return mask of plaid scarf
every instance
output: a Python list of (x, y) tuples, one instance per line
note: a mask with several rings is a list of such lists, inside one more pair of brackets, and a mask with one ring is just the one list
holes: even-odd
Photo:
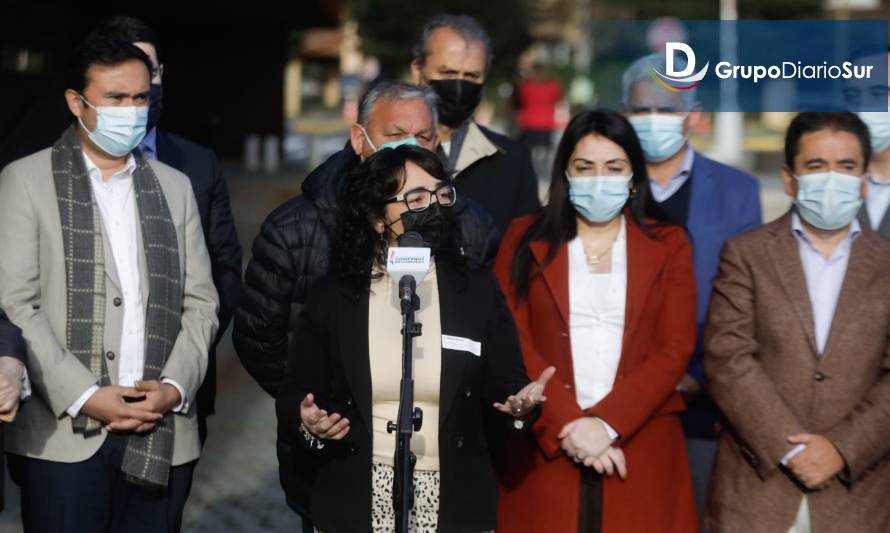
[[(96, 377), (101, 387), (111, 384), (103, 351), (106, 300), (103, 232), (101, 215), (96, 205), (81, 149), (81, 144), (74, 125), (65, 132), (52, 148), (52, 165), (63, 237), (67, 280), (67, 347)], [(182, 298), (177, 237), (167, 203), (157, 178), (145, 158), (137, 150), (134, 154), (137, 165), (132, 177), (148, 272), (149, 288), (145, 333), (146, 337), (143, 380), (158, 380), (180, 330)], [(154, 431), (130, 435), (121, 468), (128, 480), (136, 484), (159, 488), (167, 487), (173, 453), (174, 429), (173, 416), (169, 414), (157, 422)], [(73, 422), (74, 431), (87, 438), (101, 433), (104, 424), (81, 413)]]

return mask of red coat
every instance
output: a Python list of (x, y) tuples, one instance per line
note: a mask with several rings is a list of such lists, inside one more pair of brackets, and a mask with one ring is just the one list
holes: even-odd
[[(575, 533), (577, 529), (581, 468), (563, 454), (557, 435), (566, 423), (583, 416), (596, 416), (606, 421), (621, 435), (615, 445), (625, 452), (629, 477), (622, 481), (617, 474), (603, 479), (603, 533), (696, 533), (698, 525), (684, 438), (678, 416), (685, 407), (675, 388), (684, 374), (695, 345), (695, 283), (690, 245), (681, 227), (653, 228), (659, 239), (649, 237), (626, 215), (627, 252), (628, 256), (626, 319), (621, 358), (613, 390), (594, 407), (583, 412), (575, 398), (569, 326), (568, 247), (563, 243), (553, 261), (539, 275), (530, 280), (528, 298), (517, 304), (510, 281), (513, 258), (519, 242), (535, 215), (516, 219), (506, 232), (494, 268), (514, 315), (529, 375), (536, 377), (550, 364), (558, 369), (546, 388), (547, 402), (531, 434), (514, 434), (498, 455), (501, 490), (498, 515), (498, 533), (533, 532)], [(546, 242), (537, 241), (530, 244), (535, 261), (532, 271), (542, 263), (549, 247)]]

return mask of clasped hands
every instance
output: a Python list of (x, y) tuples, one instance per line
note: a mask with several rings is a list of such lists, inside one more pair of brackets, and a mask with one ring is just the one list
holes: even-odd
[(24, 369), (24, 365), (16, 358), (9, 356), (0, 356), (0, 422), (12, 423), (15, 418), (18, 410), (22, 386), (21, 382)]
[(788, 461), (787, 466), (797, 479), (809, 489), (820, 490), (828, 486), (831, 479), (843, 470), (845, 462), (840, 453), (830, 440), (821, 435), (801, 433), (788, 437), (788, 442), (796, 446), (801, 444), (806, 445), (804, 449), (795, 455)]
[(626, 479), (627, 471), (625, 456), (620, 448), (612, 447), (612, 439), (609, 435), (603, 422), (595, 417), (583, 417), (572, 421), (565, 425), (558, 435), (561, 442), (561, 446), (567, 457), (575, 462), (595, 469), (599, 474), (610, 476), (617, 472), (622, 479)]
[(179, 391), (175, 386), (155, 380), (149, 381), (137, 381), (132, 388), (113, 385), (100, 387), (81, 408), (83, 413), (106, 424), (105, 429), (110, 432), (134, 431), (138, 433), (151, 431), (163, 416), (177, 406), (182, 400)]

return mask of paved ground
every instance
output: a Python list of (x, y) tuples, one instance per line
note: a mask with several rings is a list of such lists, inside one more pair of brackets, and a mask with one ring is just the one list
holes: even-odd
[[(210, 419), (209, 440), (197, 468), (191, 497), (186, 508), (183, 530), (188, 533), (210, 532), (218, 533), (299, 532), (299, 518), (285, 506), (278, 479), (274, 442), (275, 434), (274, 403), (243, 370), (232, 349), (228, 335), (218, 350), (219, 364), (217, 414)], [(283, 175), (277, 178), (248, 177), (230, 180), (233, 209), (237, 221), (240, 239), (245, 249), (245, 259), (250, 257), (249, 247), (263, 219), (272, 209), (297, 192), (296, 180)], [(772, 220), (787, 209), (788, 201), (784, 198), (777, 176), (770, 176), (762, 181), (765, 220)], [(0, 533), (20, 532), (17, 488), (7, 485), (7, 510), (0, 515)], [(547, 184), (541, 183), (542, 196)]]

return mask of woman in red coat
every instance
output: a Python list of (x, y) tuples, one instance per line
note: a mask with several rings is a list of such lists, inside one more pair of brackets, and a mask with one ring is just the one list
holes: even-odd
[(695, 335), (695, 290), (691, 249), (682, 228), (643, 218), (648, 194), (648, 177), (640, 144), (630, 124), (616, 112), (592, 111), (579, 114), (569, 124), (557, 150), (548, 205), (536, 214), (515, 220), (505, 234), (494, 269), (514, 313), (529, 374), (537, 375), (552, 364), (558, 370), (545, 390), (548, 401), (531, 434), (511, 435), (505, 443), (511, 453), (499, 455), (500, 492), (498, 532), (696, 533), (698, 525), (679, 414), (685, 407), (676, 389), (693, 351)]

